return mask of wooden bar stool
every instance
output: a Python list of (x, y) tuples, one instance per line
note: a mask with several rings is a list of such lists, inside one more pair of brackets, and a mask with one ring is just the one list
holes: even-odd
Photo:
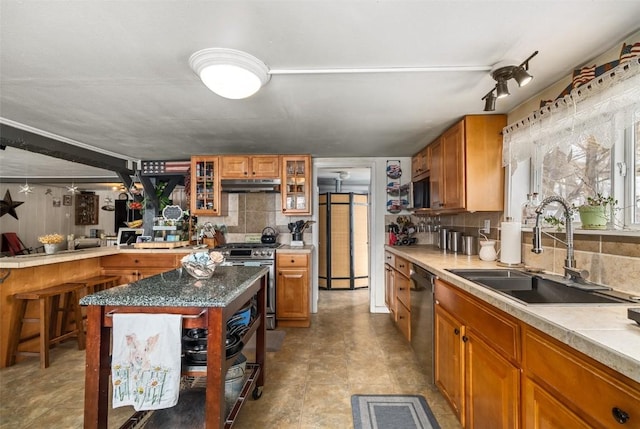
[[(77, 280), (85, 285), (86, 289), (86, 294), (91, 294), (117, 286), (120, 278), (119, 276), (98, 275), (100, 276), (97, 276), (85, 279)], [(86, 314), (86, 310), (81, 308), (83, 324), (87, 317)], [(69, 314), (69, 311), (65, 311), (64, 315), (65, 314)], [(65, 320), (63, 319), (63, 326), (65, 326)], [(85, 330), (86, 333), (86, 327), (82, 326)]]
[(79, 280), (78, 282), (84, 283), (87, 288), (87, 293), (90, 294), (113, 287), (117, 286), (120, 277), (118, 276), (99, 275), (91, 278)]
[[(16, 356), (21, 355), (31, 356), (40, 355), (40, 367), (44, 369), (49, 366), (49, 350), (52, 345), (73, 337), (77, 339), (79, 350), (84, 350), (86, 343), (79, 300), (81, 291), (86, 287), (84, 283), (66, 283), (35, 291), (19, 293), (12, 295), (16, 302), (16, 310), (9, 341), (10, 359), (9, 365), (14, 365)], [(19, 345), (39, 336), (39, 352), (18, 351)], [(21, 339), (22, 328), (24, 323), (38, 323), (40, 333)], [(26, 318), (27, 303), (30, 301), (38, 301), (38, 317)], [(58, 331), (58, 314), (61, 310), (63, 314), (61, 327)], [(65, 332), (67, 325), (73, 321), (74, 325), (71, 331)], [(60, 307), (61, 300), (63, 300), (64, 306)]]

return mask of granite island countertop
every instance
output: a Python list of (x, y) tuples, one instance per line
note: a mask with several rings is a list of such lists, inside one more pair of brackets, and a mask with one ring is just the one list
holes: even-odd
[(258, 279), (264, 275), (268, 274), (268, 268), (264, 267), (226, 266), (218, 266), (211, 279), (199, 280), (192, 277), (181, 268), (95, 293), (84, 297), (80, 301), (80, 305), (121, 306), (168, 307), (225, 307), (244, 292)]
[(479, 268), (490, 269), (501, 268), (494, 262), (481, 261), (477, 255), (469, 256), (441, 251), (433, 246), (417, 245), (419, 246), (384, 246), (386, 250), (421, 266), (431, 271), (443, 280), (448, 282), (526, 323), (628, 377), (640, 383), (640, 325), (627, 318), (627, 308), (640, 307), (640, 303), (636, 304), (560, 304), (526, 305), (456, 275), (446, 270), (453, 268)]

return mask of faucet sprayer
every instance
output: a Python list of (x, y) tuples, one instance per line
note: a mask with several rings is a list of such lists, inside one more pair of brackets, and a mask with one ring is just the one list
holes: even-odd
[(535, 210), (536, 216), (536, 221), (533, 230), (533, 245), (532, 252), (539, 254), (543, 251), (541, 244), (541, 235), (540, 218), (544, 209), (549, 203), (556, 202), (562, 205), (565, 213), (566, 235), (566, 241), (567, 253), (564, 266), (565, 276), (574, 280), (582, 279), (581, 270), (578, 275), (575, 274), (579, 271), (575, 270), (576, 264), (574, 256), (573, 226), (571, 221), (572, 215), (570, 205), (566, 200), (559, 196), (551, 196), (544, 199)]

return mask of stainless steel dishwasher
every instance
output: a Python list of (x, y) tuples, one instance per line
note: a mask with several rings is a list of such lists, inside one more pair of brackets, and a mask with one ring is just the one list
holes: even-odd
[(411, 288), (411, 345), (415, 352), (419, 361), (423, 366), (429, 381), (434, 384), (434, 290), (436, 275), (414, 264), (411, 274), (412, 283)]

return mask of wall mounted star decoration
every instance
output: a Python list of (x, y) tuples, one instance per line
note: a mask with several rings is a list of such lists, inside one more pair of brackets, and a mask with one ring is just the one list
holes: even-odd
[(15, 208), (19, 206), (25, 202), (16, 201), (14, 202), (11, 197), (9, 189), (8, 191), (7, 189), (4, 199), (0, 201), (0, 217), (4, 216), (5, 214), (9, 214), (18, 220), (18, 217)]
[(34, 188), (27, 183), (25, 183), (25, 185), (20, 187), (19, 193), (23, 193), (25, 194), (32, 193)]

